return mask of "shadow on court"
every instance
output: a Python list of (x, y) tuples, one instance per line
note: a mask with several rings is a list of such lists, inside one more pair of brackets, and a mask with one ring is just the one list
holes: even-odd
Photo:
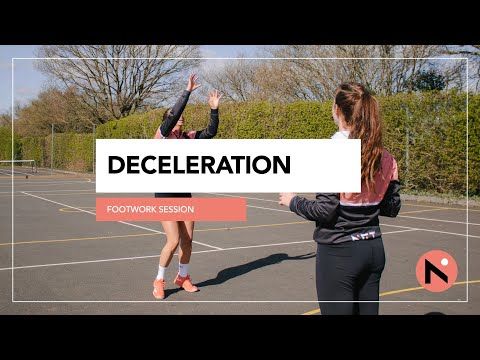
[[(227, 268), (220, 271), (215, 278), (210, 279), (194, 284), (201, 289), (205, 287), (223, 284), (224, 283), (236, 277), (244, 275), (252, 271), (268, 266), (280, 263), (287, 260), (306, 260), (315, 257), (315, 253), (311, 253), (295, 256), (290, 256), (285, 253), (277, 253), (247, 263)], [(174, 294), (180, 291), (180, 287), (175, 289), (166, 289), (165, 292), (166, 297)]]

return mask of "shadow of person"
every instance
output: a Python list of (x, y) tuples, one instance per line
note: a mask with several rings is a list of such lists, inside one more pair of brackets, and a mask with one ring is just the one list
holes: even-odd
[(209, 279), (196, 284), (199, 288), (203, 288), (209, 286), (222, 284), (231, 279), (245, 274), (258, 269), (264, 267), (280, 263), (280, 262), (288, 260), (302, 260), (309, 259), (315, 257), (315, 253), (310, 253), (302, 255), (296, 256), (290, 256), (284, 253), (278, 253), (243, 264), (227, 268), (220, 271), (215, 278)]
[[(222, 284), (231, 279), (237, 277), (266, 266), (277, 264), (283, 261), (290, 260), (303, 260), (312, 258), (316, 256), (315, 252), (296, 256), (290, 256), (285, 253), (276, 253), (263, 258), (257, 259), (253, 261), (243, 264), (227, 268), (220, 271), (215, 278), (209, 279), (195, 284), (200, 290), (205, 287)], [(181, 288), (165, 289), (165, 298), (166, 298), (182, 290)]]

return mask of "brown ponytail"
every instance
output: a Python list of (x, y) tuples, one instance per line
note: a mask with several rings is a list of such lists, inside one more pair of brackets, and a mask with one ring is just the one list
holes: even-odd
[(356, 83), (345, 83), (340, 85), (336, 92), (335, 102), (344, 116), (346, 125), (350, 128), (350, 133), (349, 138), (357, 139), (361, 139), (362, 150), (361, 157), (361, 174), (362, 182), (366, 184), (368, 192), (374, 188), (374, 177), (380, 166), (383, 148), (382, 141), (382, 126), (379, 114), (379, 109), (377, 100), (368, 92), (363, 85)]

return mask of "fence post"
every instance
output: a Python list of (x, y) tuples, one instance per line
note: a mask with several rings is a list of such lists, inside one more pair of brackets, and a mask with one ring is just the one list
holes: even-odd
[(53, 174), (53, 155), (54, 143), (53, 145), (54, 137), (54, 124), (51, 124), (51, 174)]
[(408, 189), (410, 181), (409, 180), (409, 149), (410, 137), (409, 130), (410, 114), (408, 108), (406, 108), (407, 121), (406, 122), (406, 136), (405, 157), (405, 165), (406, 169), (405, 184), (406, 188)]
[(94, 175), (95, 173), (95, 153), (96, 147), (95, 149), (96, 141), (96, 126), (97, 125), (93, 124), (93, 157), (92, 161), (93, 165), (92, 170)]

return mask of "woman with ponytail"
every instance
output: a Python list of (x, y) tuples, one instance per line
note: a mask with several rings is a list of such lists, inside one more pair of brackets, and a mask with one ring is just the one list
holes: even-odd
[[(158, 272), (153, 284), (153, 296), (160, 300), (165, 298), (165, 272), (170, 263), (177, 248), (178, 248), (178, 272), (174, 280), (174, 284), (190, 293), (197, 292), (198, 288), (192, 282), (189, 272), (189, 265), (192, 252), (192, 241), (194, 230), (194, 221), (162, 221), (161, 223), (166, 235), (166, 242), (160, 254)], [(219, 101), (222, 96), (217, 90), (210, 92), (208, 102), (211, 108), (210, 115), (210, 121), (207, 127), (201, 130), (197, 130), (183, 131), (185, 120), (182, 114), (187, 104), (191, 93), (200, 86), (197, 75), (192, 74), (189, 78), (187, 87), (172, 108), (165, 111), (162, 124), (158, 128), (154, 137), (156, 139), (173, 139), (177, 140), (192, 139), (210, 139), (216, 136), (219, 123)], [(168, 185), (164, 185), (162, 193), (155, 193), (155, 198), (192, 198), (191, 193), (168, 193)]]
[(291, 193), (280, 193), (280, 204), (287, 206), (298, 215), (315, 222), (316, 226), (313, 236), (317, 243), (316, 272), (317, 294), (322, 314), (378, 314), (379, 287), (381, 275), (385, 264), (385, 256), (378, 216), (396, 217), (401, 207), (397, 166), (395, 159), (382, 145), (382, 127), (377, 100), (361, 84), (353, 83), (340, 84), (336, 91), (332, 112), (333, 118), (339, 130), (331, 139), (361, 139), (361, 193), (318, 193), (315, 200), (309, 200)]

